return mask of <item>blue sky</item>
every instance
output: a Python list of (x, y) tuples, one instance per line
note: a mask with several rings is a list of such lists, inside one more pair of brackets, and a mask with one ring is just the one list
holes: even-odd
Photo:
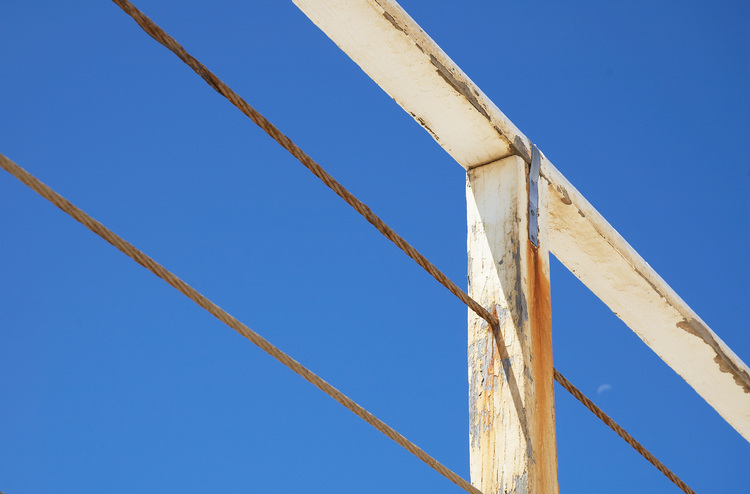
[[(346, 393), (462, 476), (468, 479), (468, 423), (465, 307), (379, 234), (183, 64), (148, 37), (111, 1), (2, 2), (0, 17), (0, 151), (170, 269), (235, 316)], [(453, 485), (9, 176), (0, 174), (2, 280), (0, 293), (0, 490), (6, 494), (124, 492), (461, 492)], [(750, 361), (750, 162), (747, 156), (750, 128), (750, 6), (743, 2), (401, 1), (404, 8), (745, 362)], [(466, 275), (464, 171), (289, 1), (142, 1), (136, 4), (462, 286)], [(698, 492), (743, 492), (749, 483), (750, 445), (559, 263), (551, 261), (555, 366)], [(560, 388), (556, 388), (560, 492), (680, 492), (666, 479)]]

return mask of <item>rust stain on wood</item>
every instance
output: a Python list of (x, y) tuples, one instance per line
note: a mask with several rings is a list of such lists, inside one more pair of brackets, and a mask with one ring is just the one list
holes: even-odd
[(554, 397), (551, 323), (550, 284), (545, 272), (545, 266), (539, 250), (531, 242), (527, 240), (527, 277), (529, 285), (529, 312), (532, 349), (530, 362), (535, 383), (534, 403), (530, 411), (533, 415), (528, 421), (536, 426), (532, 432), (532, 445), (533, 449), (532, 466), (534, 473), (532, 477), (536, 492), (551, 492), (557, 484), (556, 438), (554, 416)]

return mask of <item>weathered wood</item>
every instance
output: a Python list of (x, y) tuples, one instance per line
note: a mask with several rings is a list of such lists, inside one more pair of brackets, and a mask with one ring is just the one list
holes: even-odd
[[(547, 159), (542, 160), (542, 174), (549, 183), (550, 251), (573, 272), (740, 433), (750, 441), (750, 370), (687, 305), (569, 183)], [(512, 155), (522, 156), (528, 163), (531, 143), (393, 0), (293, 0), (299, 7), (378, 84), (415, 118), (456, 161), (467, 170)]]
[[(527, 167), (521, 158), (514, 156), (470, 170), (467, 176), (467, 206), (469, 265), (469, 295), (496, 314), (500, 323), (499, 331), (493, 331), (483, 319), (469, 310), (470, 463), (472, 483), (485, 493), (531, 493), (546, 494), (558, 492), (550, 303), (549, 265), (545, 217), (540, 218), (539, 248), (528, 240), (528, 208)], [(543, 206), (547, 188), (541, 187), (539, 204)]]
[(596, 210), (544, 157), (540, 173), (547, 178), (549, 198), (548, 214), (550, 245), (555, 256), (593, 292), (655, 352), (682, 377), (742, 435), (750, 441), (750, 370), (675, 292), (610, 225)]
[[(295, 4), (423, 127), (463, 166), (467, 168), (488, 163), (515, 153), (512, 136), (521, 134), (510, 122), (396, 2), (381, 0), (294, 0)], [(528, 143), (522, 144), (526, 156), (530, 157)], [(502, 139), (499, 135), (511, 136), (510, 141)]]

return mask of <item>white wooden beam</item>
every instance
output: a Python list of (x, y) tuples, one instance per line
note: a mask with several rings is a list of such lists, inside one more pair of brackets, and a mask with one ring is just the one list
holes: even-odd
[[(296, 5), (419, 123), (442, 146), (465, 168), (482, 165), (519, 152), (514, 151), (514, 136), (521, 134), (502, 113), (395, 2), (378, 0), (293, 0)], [(517, 143), (524, 151), (523, 156), (530, 157), (528, 143)], [(499, 138), (499, 134), (507, 135), (508, 139)]]
[(655, 352), (686, 381), (741, 434), (750, 442), (750, 370), (653, 269), (567, 180), (548, 160), (542, 159), (541, 175), (547, 179), (549, 193), (548, 214), (550, 245), (555, 256), (593, 292)]
[[(549, 246), (552, 253), (573, 272), (740, 433), (750, 441), (750, 370), (684, 302), (573, 187), (545, 157), (542, 163), (542, 174), (548, 182)], [(448, 153), (466, 170), (517, 154), (529, 162), (530, 142), (424, 32), (394, 0), (294, 0), (295, 4), (368, 74), (377, 83), (423, 126)]]
[[(493, 163), (471, 169), (467, 175), (467, 210), (469, 265), (469, 294), (496, 315), (500, 323), (497, 333), (470, 309), (468, 316), (469, 330), (470, 464), (472, 484), (484, 493), (527, 493), (552, 494), (558, 492), (550, 299), (549, 266), (545, 217), (539, 217), (539, 248), (529, 242), (527, 168), (522, 158), (511, 156)], [(546, 190), (542, 188), (538, 203), (544, 205)]]

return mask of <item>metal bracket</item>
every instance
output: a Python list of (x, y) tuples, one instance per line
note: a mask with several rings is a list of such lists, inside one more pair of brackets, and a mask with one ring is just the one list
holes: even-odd
[(529, 237), (530, 241), (537, 247), (539, 247), (539, 242), (538, 238), (539, 230), (538, 218), (539, 212), (539, 183), (541, 159), (541, 155), (539, 150), (536, 145), (532, 143), (532, 157), (529, 175), (529, 190), (528, 215)]

